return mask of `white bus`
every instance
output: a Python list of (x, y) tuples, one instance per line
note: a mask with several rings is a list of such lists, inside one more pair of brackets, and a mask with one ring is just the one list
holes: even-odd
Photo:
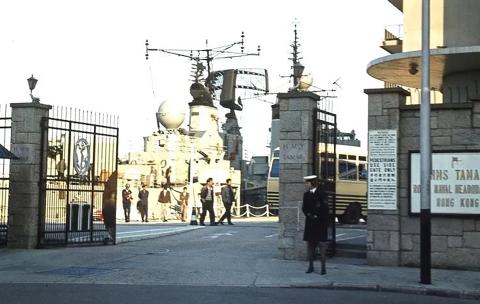
[(268, 172), (267, 183), (267, 202), (269, 205), (269, 209), (274, 215), (278, 215), (279, 199), (279, 176), (280, 168), (279, 155), (280, 149), (276, 148), (273, 153)]
[[(335, 172), (324, 172), (322, 175), (333, 181), (335, 178), (336, 194), (336, 216), (341, 223), (353, 224), (358, 223), (360, 219), (366, 220), (367, 216), (367, 155), (366, 151), (359, 147), (355, 146), (336, 144), (336, 161), (335, 166), (330, 168), (335, 168)], [(273, 213), (278, 213), (279, 197), (279, 171), (280, 167), (279, 158), (279, 147), (274, 152), (271, 160), (267, 182), (267, 201)], [(325, 156), (333, 160), (332, 152), (326, 155), (323, 151), (320, 155), (320, 159), (325, 159)]]

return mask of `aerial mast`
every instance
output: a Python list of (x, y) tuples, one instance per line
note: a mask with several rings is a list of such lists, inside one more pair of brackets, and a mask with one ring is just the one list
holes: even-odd
[[(212, 64), (213, 60), (226, 59), (230, 59), (249, 56), (260, 56), (260, 46), (257, 46), (257, 51), (248, 53), (245, 52), (244, 41), (245, 36), (243, 31), (242, 31), (240, 40), (232, 43), (221, 46), (210, 48), (208, 46), (208, 40), (206, 40), (206, 47), (203, 49), (177, 49), (155, 48), (151, 48), (147, 39), (145, 44), (146, 48), (145, 56), (148, 61), (151, 52), (160, 52), (190, 59), (195, 61), (194, 66), (194, 77), (192, 86), (194, 91), (202, 90), (202, 86), (206, 88), (206, 92), (202, 92), (201, 97), (197, 97), (193, 96), (191, 86), (191, 93), (194, 98), (194, 102), (206, 104), (213, 106), (212, 97), (214, 90), (212, 83)], [(205, 69), (207, 70), (207, 76), (203, 81), (202, 76)], [(240, 50), (235, 51), (234, 48), (239, 46)], [(204, 93), (208, 93), (209, 97)]]

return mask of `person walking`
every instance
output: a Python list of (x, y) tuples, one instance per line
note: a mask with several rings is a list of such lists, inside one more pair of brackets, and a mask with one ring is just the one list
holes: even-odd
[(165, 174), (166, 184), (167, 188), (170, 188), (171, 182), (171, 173), (172, 169), (170, 165), (166, 170)]
[(221, 195), (223, 204), (225, 208), (225, 212), (224, 213), (219, 220), (218, 224), (224, 225), (223, 220), (227, 219), (229, 225), (234, 225), (231, 220), (231, 208), (234, 201), (235, 203), (235, 195), (232, 188), (231, 184), (231, 180), (229, 177), (226, 181), (226, 185), (221, 189)]
[(62, 153), (60, 156), (60, 159), (56, 165), (57, 175), (59, 179), (64, 179), (65, 177), (66, 164), (64, 159), (63, 158)]
[(170, 192), (168, 189), (167, 185), (163, 185), (163, 188), (159, 195), (158, 200), (160, 204), (160, 219), (164, 218), (163, 219), (163, 222), (167, 222), (168, 212), (170, 207), (171, 201), (171, 197)]
[(206, 182), (206, 185), (202, 188), (201, 193), (202, 212), (200, 218), (200, 225), (205, 226), (204, 222), (206, 215), (207, 211), (209, 212), (210, 222), (210, 226), (216, 226), (214, 209), (213, 205), (214, 205), (213, 178), (208, 178)]
[(180, 211), (181, 221), (184, 222), (186, 221), (187, 216), (188, 202), (189, 198), (189, 194), (187, 191), (187, 187), (183, 187), (183, 191), (180, 195)]
[(104, 242), (106, 244), (110, 241), (114, 241), (115, 237), (116, 223), (116, 199), (117, 177), (117, 173), (115, 170), (108, 178), (104, 186), (104, 189), (102, 197), (102, 215), (105, 227), (107, 232), (107, 236), (105, 237)]
[(105, 227), (107, 231), (107, 236), (104, 240), (105, 244), (109, 242), (110, 241), (114, 241), (116, 223), (115, 222), (115, 215), (116, 211), (115, 200), (115, 195), (113, 192), (109, 192), (105, 197), (107, 198), (103, 201), (102, 211), (102, 215)]
[(139, 197), (139, 201), (138, 203), (140, 208), (139, 209), (141, 216), (142, 222), (148, 222), (148, 201), (149, 191), (147, 190), (147, 186), (146, 184), (142, 184), (142, 188), (139, 192), (138, 197)]
[(124, 189), (122, 191), (122, 198), (123, 208), (124, 212), (125, 222), (129, 222), (130, 221), (131, 205), (132, 196), (132, 192), (130, 189), (130, 185), (128, 184), (126, 184)]
[(312, 273), (314, 269), (315, 248), (320, 244), (321, 272), (322, 275), (326, 274), (326, 254), (328, 243), (328, 228), (329, 210), (327, 196), (324, 190), (318, 186), (317, 177), (316, 175), (312, 175), (304, 177), (305, 182), (308, 184), (309, 190), (304, 193), (303, 198), (302, 210), (306, 218), (305, 220), (304, 239), (307, 243), (307, 257), (309, 264), (306, 273)]

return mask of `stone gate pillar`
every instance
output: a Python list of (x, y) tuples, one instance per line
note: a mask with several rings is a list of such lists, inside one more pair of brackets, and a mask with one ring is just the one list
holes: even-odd
[(279, 137), (280, 155), (279, 198), (279, 254), (282, 259), (306, 259), (306, 245), (303, 239), (304, 223), (305, 219), (301, 209), (303, 194), (306, 188), (302, 177), (313, 174), (313, 111), (317, 106), (317, 102), (321, 97), (311, 92), (290, 92), (277, 94), (279, 107), (280, 127)]
[[(399, 155), (397, 151), (397, 193), (396, 202), (397, 208), (394, 210), (378, 210), (368, 209), (368, 213), (367, 230), (368, 234), (367, 241), (367, 261), (369, 265), (376, 265), (397, 266), (400, 264), (401, 228), (401, 214), (399, 204), (406, 205), (407, 203), (403, 201), (408, 192), (407, 179), (408, 181), (408, 155)], [(408, 91), (400, 87), (396, 88), (367, 89), (363, 91), (368, 95), (368, 130), (397, 130), (399, 135), (404, 134), (400, 126), (401, 116), (400, 109), (406, 102), (406, 97), (410, 95)], [(399, 203), (399, 197), (403, 200)]]
[(41, 162), (41, 121), (42, 117), (47, 117), (51, 106), (38, 103), (12, 103), (11, 144), (11, 150), (19, 159), (10, 161), (10, 185), (9, 189), (10, 193), (8, 211), (8, 248), (16, 248), (31, 249), (36, 247), (37, 242), (39, 215), (40, 174)]

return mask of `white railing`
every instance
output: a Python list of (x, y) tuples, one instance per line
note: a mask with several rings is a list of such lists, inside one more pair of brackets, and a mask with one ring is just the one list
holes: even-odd
[[(266, 204), (262, 206), (253, 206), (249, 204), (243, 204), (245, 205), (238, 206), (234, 206), (233, 209), (232, 215), (235, 217), (247, 217), (247, 218), (251, 216), (256, 217), (264, 217), (264, 216), (268, 217), (273, 214), (270, 213), (269, 206), (270, 205)], [(264, 213), (259, 214), (253, 213), (252, 210), (259, 210), (261, 209), (265, 209)]]

